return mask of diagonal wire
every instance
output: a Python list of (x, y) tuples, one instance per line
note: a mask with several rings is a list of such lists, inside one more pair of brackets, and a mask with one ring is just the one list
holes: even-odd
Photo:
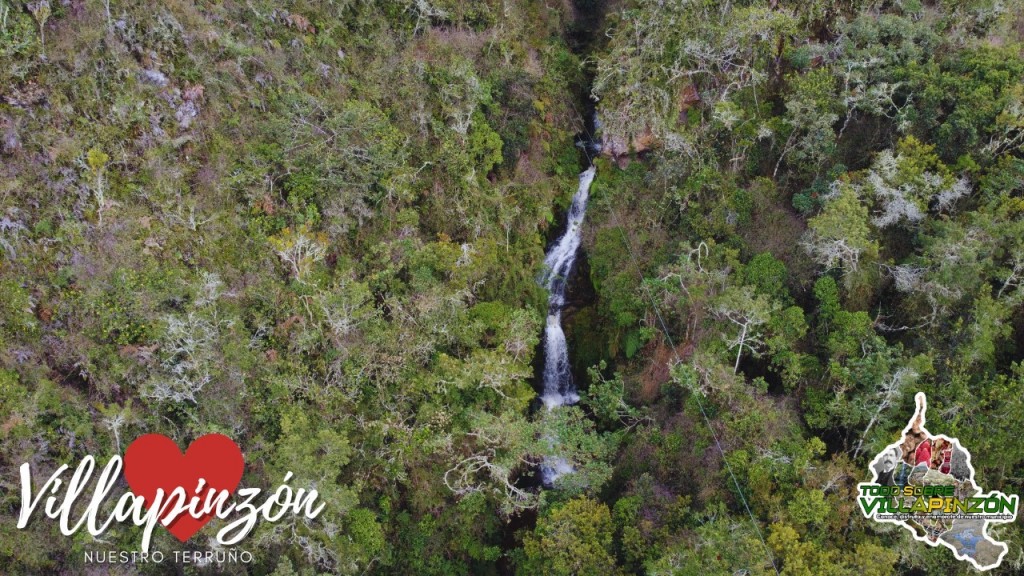
[[(777, 576), (781, 576), (773, 555), (768, 547), (759, 523), (753, 513), (726, 456), (701, 400), (698, 392), (693, 395), (732, 481), (748, 515), (770, 563)], [(677, 364), (682, 362), (673, 340), (669, 332), (655, 300), (644, 278), (633, 249), (632, 245), (619, 222), (615, 209), (610, 209), (613, 223), (619, 231), (633, 266), (639, 277), (641, 286), (646, 294), (656, 315), (662, 331), (669, 343)], [(596, 143), (595, 136), (587, 129), (584, 121), (584, 133), (587, 138), (579, 143), (589, 163), (593, 165), (594, 159), (587, 144)], [(573, 104), (574, 111), (582, 118), (582, 116)]]
[[(699, 392), (694, 392), (693, 396), (712, 436), (732, 481), (748, 515), (775, 573), (780, 575), (773, 556), (765, 540), (759, 523), (753, 514), (722, 447), (717, 434), (714, 429), (701, 401)], [(615, 209), (610, 209), (613, 222), (618, 229), (629, 254), (632, 263), (640, 279), (640, 284), (646, 293), (663, 332), (672, 350), (677, 364), (682, 362), (665, 322), (644, 278), (636, 258), (631, 244), (623, 229), (619, 223)]]

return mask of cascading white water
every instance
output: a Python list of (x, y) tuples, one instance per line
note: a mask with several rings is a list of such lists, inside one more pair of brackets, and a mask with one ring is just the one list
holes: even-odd
[[(578, 188), (574, 196), (569, 210), (566, 231), (551, 248), (545, 258), (545, 271), (540, 281), (547, 289), (549, 295), (548, 302), (549, 307), (545, 331), (545, 361), (543, 375), (543, 391), (541, 397), (548, 411), (560, 406), (575, 404), (579, 399), (569, 367), (568, 349), (561, 323), (562, 311), (565, 305), (565, 296), (567, 281), (574, 265), (581, 241), (582, 224), (585, 214), (590, 188), (596, 173), (596, 168), (592, 166), (580, 174)], [(564, 458), (547, 458), (541, 465), (542, 482), (549, 486), (561, 475), (572, 472), (573, 468)]]
[(545, 258), (545, 272), (540, 282), (547, 288), (549, 308), (545, 332), (545, 358), (542, 399), (547, 408), (573, 404), (579, 400), (569, 369), (568, 350), (564, 333), (561, 324), (561, 314), (564, 306), (567, 280), (575, 262), (581, 240), (582, 224), (585, 214), (591, 184), (596, 173), (596, 168), (592, 166), (580, 174), (578, 188), (572, 200), (565, 232), (551, 248)]
[(564, 332), (561, 325), (561, 310), (556, 310), (548, 314), (545, 332), (545, 361), (543, 382), (544, 386), (544, 391), (541, 398), (548, 410), (558, 406), (575, 403), (580, 399), (575, 391), (568, 363), (568, 350)]

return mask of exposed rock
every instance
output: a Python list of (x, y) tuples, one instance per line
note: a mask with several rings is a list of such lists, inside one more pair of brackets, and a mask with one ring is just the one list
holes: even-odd
[(193, 100), (184, 100), (175, 112), (175, 116), (181, 128), (189, 128), (194, 118), (198, 115), (200, 110), (198, 104)]
[(303, 32), (312, 34), (316, 34), (316, 29), (306, 17), (298, 14), (290, 14), (285, 19), (288, 26), (295, 28)]
[(143, 82), (160, 87), (166, 87), (169, 83), (168, 77), (160, 71), (151, 69), (145, 69), (140, 74), (140, 78)]
[(0, 117), (0, 147), (0, 151), (6, 155), (11, 155), (21, 149), (21, 143), (15, 122), (11, 119), (7, 117)]
[(629, 153), (629, 148), (625, 139), (619, 136), (611, 135), (602, 132), (601, 139), (601, 150), (603, 154), (615, 158), (625, 155)]
[(651, 149), (658, 144), (658, 139), (650, 128), (645, 128), (642, 132), (632, 135), (628, 140), (622, 136), (602, 133), (600, 145), (601, 153), (615, 160), (618, 166), (623, 169), (628, 166), (630, 153), (640, 153)]
[(687, 84), (679, 93), (677, 100), (679, 117), (679, 122), (685, 122), (688, 109), (701, 102), (701, 98), (695, 86), (691, 84)]
[(631, 146), (633, 151), (638, 153), (643, 152), (655, 146), (656, 142), (656, 138), (653, 133), (648, 127), (644, 131), (633, 136), (631, 140)]

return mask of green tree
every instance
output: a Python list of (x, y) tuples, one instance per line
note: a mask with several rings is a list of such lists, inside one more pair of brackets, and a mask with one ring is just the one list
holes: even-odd
[(525, 560), (518, 570), (523, 574), (536, 574), (540, 573), (569, 576), (600, 575), (611, 575), (621, 573), (613, 554), (613, 525), (610, 511), (606, 505), (587, 498), (576, 498), (550, 510), (540, 517), (536, 529), (524, 537)]
[(854, 187), (847, 183), (840, 183), (833, 198), (828, 200), (822, 212), (808, 221), (808, 231), (804, 241), (804, 247), (816, 262), (827, 269), (840, 268), (847, 277), (858, 271), (862, 263), (862, 259), (875, 257), (878, 253), (879, 247), (875, 240), (868, 219), (868, 209), (862, 204)]

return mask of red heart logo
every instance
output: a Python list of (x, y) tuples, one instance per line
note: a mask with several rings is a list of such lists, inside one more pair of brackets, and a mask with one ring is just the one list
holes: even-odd
[[(197, 508), (201, 510), (209, 490), (234, 492), (243, 476), (244, 460), (239, 446), (228, 437), (220, 434), (205, 435), (195, 440), (183, 455), (175, 442), (166, 436), (159, 434), (146, 434), (136, 439), (126, 450), (123, 461), (125, 478), (133, 494), (144, 499), (147, 510), (153, 505), (158, 488), (163, 490), (163, 502), (167, 502), (173, 490), (180, 487), (186, 492), (186, 504), (194, 495), (201, 478), (205, 483), (199, 494), (200, 504)], [(212, 511), (196, 519), (187, 512), (181, 513), (166, 527), (175, 537), (185, 542), (215, 516)], [(171, 514), (173, 503), (161, 519), (161, 524)]]

